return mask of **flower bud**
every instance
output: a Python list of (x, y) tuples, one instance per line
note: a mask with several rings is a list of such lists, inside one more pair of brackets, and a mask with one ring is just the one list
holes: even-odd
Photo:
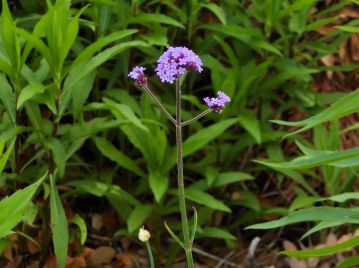
[(150, 232), (143, 227), (141, 227), (138, 234), (138, 237), (140, 241), (145, 242), (149, 240), (150, 236)]

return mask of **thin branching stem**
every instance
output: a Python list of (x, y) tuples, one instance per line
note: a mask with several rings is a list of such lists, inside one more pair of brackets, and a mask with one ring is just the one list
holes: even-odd
[(143, 86), (143, 87), (145, 90), (150, 96), (160, 109), (174, 125), (176, 125), (176, 121), (172, 116), (161, 103), (152, 92), (147, 85)]
[(190, 124), (198, 120), (211, 112), (212, 112), (212, 109), (207, 109), (207, 110), (201, 113), (195, 117), (191, 119), (181, 123), (181, 126), (185, 126)]

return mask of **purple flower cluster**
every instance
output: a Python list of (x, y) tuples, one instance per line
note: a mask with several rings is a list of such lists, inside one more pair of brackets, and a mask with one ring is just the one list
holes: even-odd
[(218, 91), (217, 93), (217, 97), (215, 98), (204, 97), (204, 101), (208, 106), (211, 109), (215, 112), (220, 113), (222, 112), (227, 102), (230, 102), (230, 98), (223, 92), (222, 91)]
[(160, 57), (158, 60), (158, 64), (156, 70), (157, 75), (159, 76), (162, 82), (167, 82), (171, 84), (188, 70), (192, 71), (201, 72), (202, 70), (202, 62), (198, 56), (191, 50), (185, 47), (169, 47)]
[(137, 66), (132, 69), (132, 71), (127, 75), (130, 77), (135, 80), (135, 84), (138, 86), (145, 86), (147, 83), (147, 79), (145, 75), (144, 74), (144, 70), (145, 72), (146, 68)]

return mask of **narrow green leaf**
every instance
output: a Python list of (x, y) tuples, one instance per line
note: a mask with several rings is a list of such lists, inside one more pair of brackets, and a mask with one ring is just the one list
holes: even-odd
[(52, 152), (52, 156), (58, 170), (58, 174), (61, 179), (64, 176), (66, 164), (66, 153), (64, 147), (60, 141), (57, 139), (53, 138), (48, 141), (45, 142), (51, 150)]
[(184, 29), (185, 28), (183, 24), (182, 24), (170, 17), (160, 13), (155, 13), (157, 14), (139, 14), (139, 15), (135, 17), (131, 17), (131, 18), (123, 22), (120, 23), (123, 24), (123, 23), (130, 24), (142, 24), (146, 26), (150, 26), (151, 24), (149, 23), (157, 23), (170, 25)]
[(123, 117), (131, 122), (138, 127), (146, 131), (148, 130), (146, 126), (142, 124), (142, 123), (136, 116), (132, 110), (128, 105), (121, 103), (117, 103), (107, 98), (104, 98), (103, 101), (107, 104), (110, 109), (110, 110), (116, 117), (117, 113), (121, 113), (121, 117), (117, 119), (121, 119)]
[(331, 207), (324, 206), (318, 207), (309, 208), (297, 211), (291, 212), (286, 216), (280, 219), (264, 223), (256, 224), (250, 226), (245, 229), (270, 229), (301, 222), (314, 221), (326, 221), (328, 222), (341, 221), (344, 223), (359, 223), (359, 212), (353, 211), (349, 209), (336, 207)]
[(295, 159), (289, 162), (283, 162), (277, 163), (264, 160), (253, 160), (256, 162), (273, 168), (288, 169), (306, 169), (310, 168), (324, 165), (328, 165), (340, 167), (350, 167), (358, 165), (359, 148), (350, 149), (341, 151), (318, 151), (314, 154), (302, 156)]
[(201, 234), (206, 237), (216, 238), (220, 239), (229, 240), (235, 241), (237, 238), (227, 231), (223, 229), (214, 227), (205, 227), (207, 228), (203, 228)]
[(2, 173), (8, 160), (10, 156), (12, 151), (15, 144), (15, 140), (17, 140), (14, 138), (9, 147), (5, 153), (2, 153), (3, 148), (5, 144), (4, 142), (0, 140), (0, 149), (1, 147), (0, 154), (0, 174)]
[(331, 255), (336, 253), (341, 252), (347, 249), (355, 247), (359, 245), (359, 236), (350, 239), (344, 242), (331, 246), (319, 249), (306, 250), (296, 251), (282, 251), (278, 253), (283, 254), (291, 257), (302, 258), (318, 257)]
[(102, 64), (111, 58), (124, 51), (129, 48), (134, 47), (147, 46), (146, 42), (138, 41), (128, 41), (114, 46), (103, 51), (98, 54), (92, 58), (82, 62), (74, 66), (67, 77), (64, 83), (63, 91), (61, 95), (60, 112), (61, 116), (66, 110), (74, 92), (74, 90), (78, 84), (83, 78)]
[(136, 206), (132, 212), (131, 213), (127, 221), (128, 231), (129, 233), (133, 233), (134, 231), (138, 231), (138, 230), (143, 224), (146, 219), (151, 215), (154, 208), (153, 205), (141, 205), (143, 204)]
[(5, 107), (13, 123), (15, 123), (16, 119), (15, 94), (13, 91), (6, 78), (3, 74), (0, 74), (0, 99)]
[(183, 157), (190, 155), (195, 152), (202, 148), (206, 145), (211, 141), (221, 135), (224, 131), (237, 122), (238, 122), (238, 119), (226, 119), (228, 120), (223, 120), (217, 123), (206, 128), (204, 128), (198, 131), (187, 139), (183, 144)]
[(184, 243), (179, 239), (177, 235), (174, 234), (174, 233), (166, 223), (166, 222), (164, 223), (165, 227), (173, 239), (184, 249), (185, 249)]
[(206, 4), (201, 4), (201, 6), (209, 10), (219, 19), (221, 23), (225, 25), (226, 23), (226, 15), (223, 9), (218, 5), (214, 3), (210, 3)]
[(242, 126), (245, 129), (254, 137), (258, 144), (262, 143), (261, 142), (261, 136), (260, 123), (255, 114), (248, 111), (244, 111), (238, 118), (239, 122)]
[(120, 31), (114, 32), (97, 40), (97, 41), (86, 47), (77, 57), (73, 63), (71, 67), (72, 68), (81, 62), (89, 60), (95, 53), (111, 43), (123, 38), (124, 38), (137, 32), (138, 32), (138, 30), (132, 29), (127, 29)]
[(64, 209), (61, 202), (54, 180), (51, 174), (50, 177), (50, 202), (51, 218), (52, 234), (55, 253), (57, 266), (59, 268), (65, 268), (66, 264), (68, 249), (69, 236), (68, 229), (68, 224)]
[(340, 268), (357, 267), (359, 264), (359, 256), (351, 256), (353, 257), (349, 257), (342, 262), (336, 266), (334, 267), (336, 268)]
[(315, 126), (329, 121), (333, 121), (342, 117), (353, 113), (359, 110), (359, 91), (358, 89), (353, 92), (345, 95), (337, 101), (330, 106), (329, 108), (325, 109), (321, 112), (311, 117), (301, 121), (293, 122), (289, 122), (278, 120), (273, 120), (272, 122), (283, 125), (302, 127), (299, 129), (289, 134), (290, 135), (296, 134), (314, 127)]
[(191, 239), (190, 237), (191, 245), (192, 245), (195, 238), (197, 227), (198, 222), (198, 218), (197, 211), (195, 207), (193, 207), (194, 213), (193, 220), (193, 224), (191, 232)]
[(346, 32), (357, 33), (359, 33), (359, 27), (351, 26), (335, 26), (335, 28), (339, 29)]
[(249, 174), (241, 172), (227, 172), (223, 173), (220, 173), (217, 178), (217, 179), (214, 184), (213, 187), (219, 187), (227, 185), (232, 183), (250, 180), (251, 180), (255, 179)]

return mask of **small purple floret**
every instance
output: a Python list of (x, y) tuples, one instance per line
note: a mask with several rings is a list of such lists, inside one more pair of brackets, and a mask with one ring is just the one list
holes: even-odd
[(230, 102), (230, 98), (223, 92), (222, 91), (218, 91), (217, 93), (217, 97), (215, 98), (204, 97), (204, 101), (208, 106), (211, 109), (215, 112), (217, 113), (221, 113), (223, 110), (227, 102)]
[(159, 76), (162, 82), (167, 82), (172, 84), (172, 83), (187, 71), (202, 72), (203, 68), (202, 67), (202, 62), (200, 58), (191, 50), (185, 47), (168, 47), (168, 49), (162, 54), (158, 60), (158, 64), (156, 70), (157, 75)]
[(132, 71), (127, 75), (130, 77), (135, 80), (135, 84), (138, 86), (145, 86), (147, 83), (147, 79), (145, 75), (144, 74), (144, 70), (145, 72), (146, 68), (137, 66), (132, 69)]

